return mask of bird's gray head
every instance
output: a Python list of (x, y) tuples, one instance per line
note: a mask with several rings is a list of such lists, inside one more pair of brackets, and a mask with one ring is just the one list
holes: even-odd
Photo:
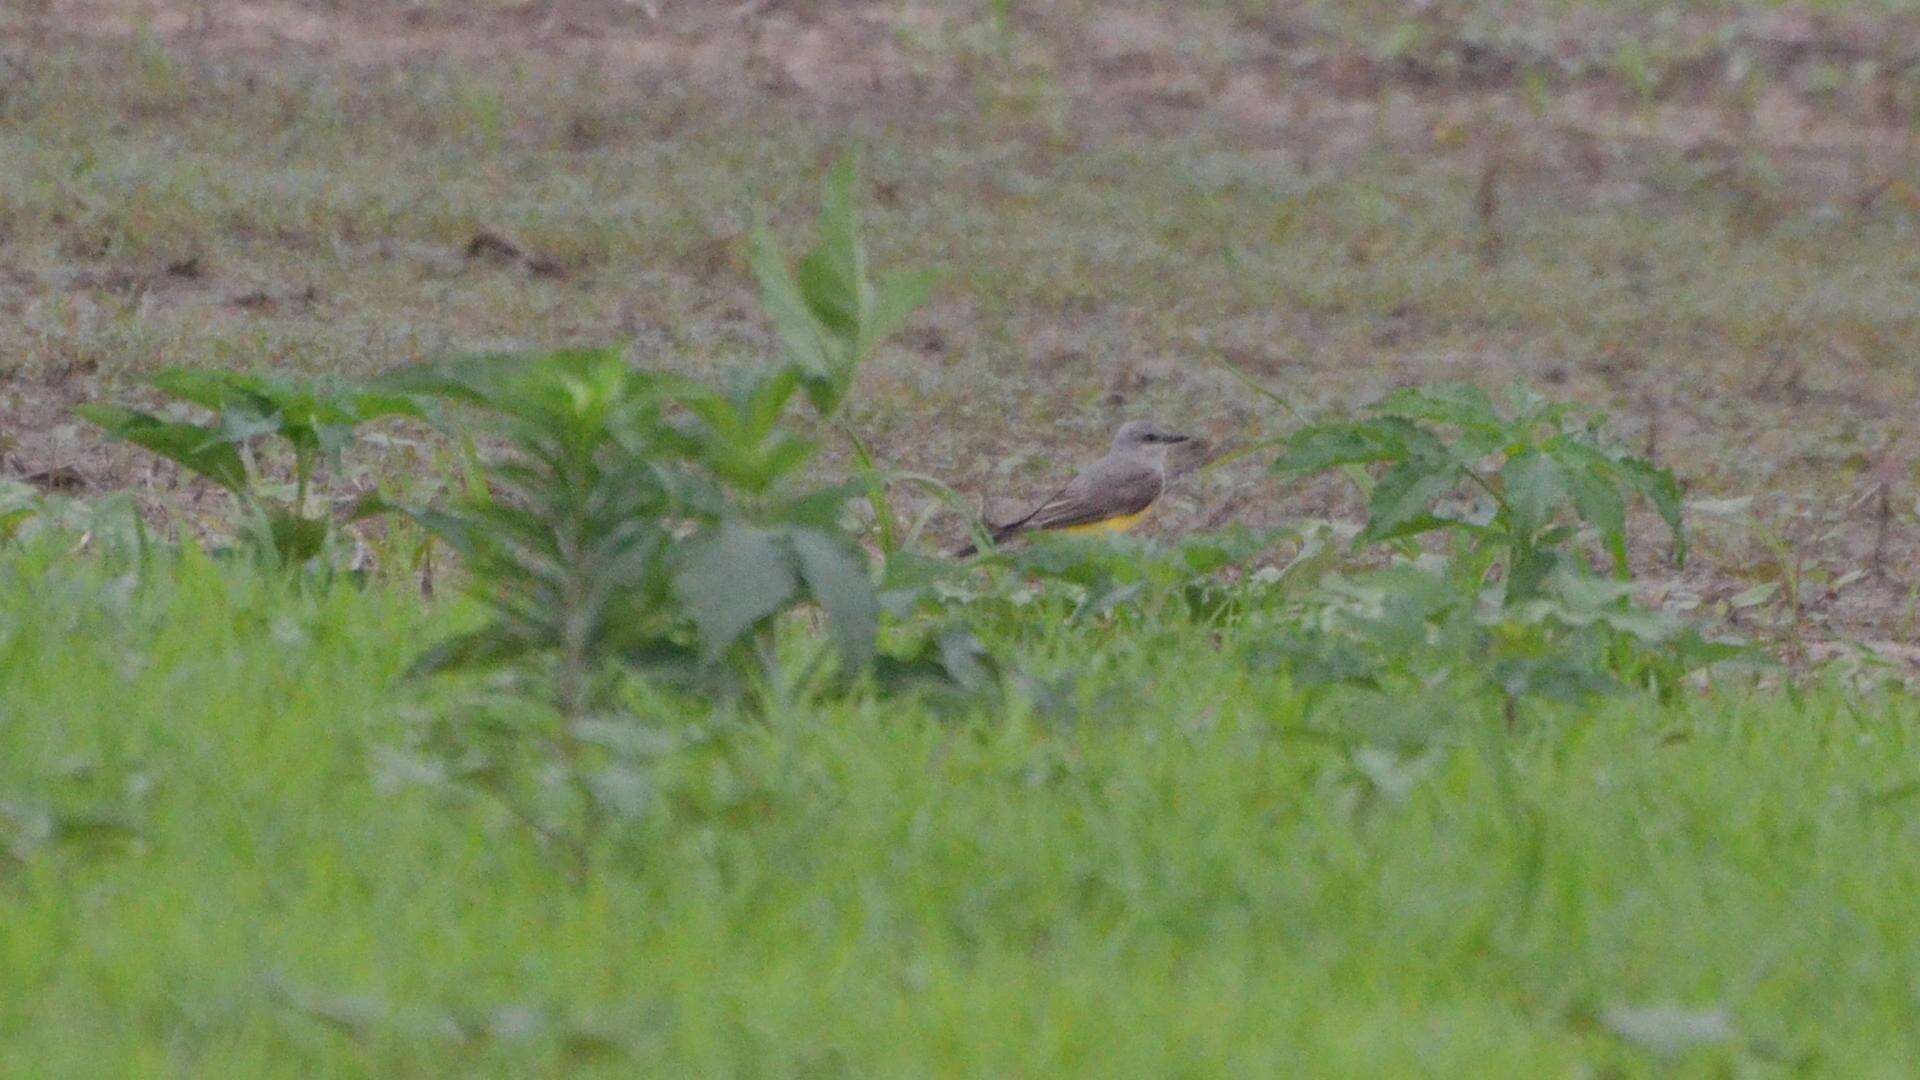
[(1163, 453), (1171, 445), (1189, 441), (1190, 436), (1173, 432), (1149, 420), (1134, 420), (1123, 424), (1116, 433), (1112, 445), (1114, 451), (1158, 450)]

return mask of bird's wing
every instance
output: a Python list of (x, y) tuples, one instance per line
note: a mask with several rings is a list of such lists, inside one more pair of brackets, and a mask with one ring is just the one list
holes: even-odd
[(1159, 468), (1144, 462), (1107, 458), (1089, 467), (1029, 515), (996, 529), (997, 538), (1028, 530), (1066, 528), (1141, 513), (1160, 495), (1163, 481)]

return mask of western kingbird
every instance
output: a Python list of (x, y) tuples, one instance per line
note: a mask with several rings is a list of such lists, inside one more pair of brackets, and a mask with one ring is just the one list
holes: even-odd
[[(1150, 421), (1138, 420), (1125, 423), (1117, 432), (1106, 456), (1081, 471), (1066, 485), (1030, 513), (1014, 521), (986, 528), (996, 544), (1020, 533), (1038, 530), (1057, 530), (1067, 532), (1125, 532), (1133, 527), (1160, 495), (1166, 480), (1168, 450), (1171, 446), (1188, 441), (1190, 436), (1173, 433)], [(976, 546), (970, 543), (953, 554), (960, 559), (976, 554)]]

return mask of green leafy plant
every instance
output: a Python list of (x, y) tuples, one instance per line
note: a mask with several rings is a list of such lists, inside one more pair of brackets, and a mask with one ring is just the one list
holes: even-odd
[[(879, 612), (865, 556), (838, 525), (851, 486), (807, 487), (797, 475), (816, 447), (783, 426), (782, 417), (802, 378), (791, 366), (740, 378), (725, 392), (674, 376), (636, 371), (615, 350), (587, 350), (534, 358), (488, 357), (399, 373), (382, 382), (386, 390), (446, 401), (462, 410), (454, 424), (504, 448), (478, 464), (479, 483), (445, 507), (401, 507), (462, 557), (471, 591), (491, 614), (484, 626), (440, 644), (416, 662), (416, 674), (507, 668), (514, 676), (515, 702), (479, 723), (439, 720), (422, 745), (438, 747), (441, 762), (464, 761), (458, 776), (494, 794), (544, 837), (572, 852), (581, 868), (603, 823), (637, 808), (645, 783), (632, 747), (653, 745), (622, 703), (637, 675), (654, 685), (766, 699), (778, 688), (778, 617), (808, 602), (823, 611), (845, 676), (858, 675), (872, 659)], [(557, 797), (542, 778), (557, 778), (570, 795)], [(362, 512), (394, 509), (373, 501)]]
[(1296, 600), (1266, 633), (1249, 636), (1249, 657), (1256, 662), (1289, 670), (1298, 683), (1309, 688), (1342, 685), (1405, 693), (1445, 682), (1497, 697), (1508, 711), (1529, 698), (1569, 701), (1644, 685), (1671, 691), (1687, 673), (1706, 665), (1747, 655), (1742, 648), (1707, 641), (1672, 615), (1633, 606), (1630, 583), (1610, 581), (1563, 568), (1541, 597), (1516, 605), (1500, 605), (1485, 594), (1466, 589), (1441, 559), (1430, 557), (1353, 575), (1332, 575)]
[[(1609, 443), (1600, 420), (1516, 386), (1500, 405), (1476, 387), (1445, 385), (1397, 391), (1366, 408), (1358, 419), (1304, 424), (1284, 438), (1254, 444), (1239, 455), (1279, 448), (1272, 471), (1285, 479), (1337, 470), (1351, 481), (1367, 504), (1364, 525), (1342, 529), (1327, 522), (1303, 531), (1293, 561), (1265, 572), (1271, 595), (1241, 598), (1240, 607), (1265, 611), (1266, 625), (1250, 635), (1251, 661), (1287, 670), (1302, 685), (1416, 692), (1444, 685), (1469, 700), (1491, 693), (1510, 716), (1524, 700), (1571, 698), (1637, 686), (1671, 693), (1687, 673), (1748, 653), (1739, 646), (1713, 642), (1667, 615), (1636, 606), (1628, 556), (1628, 510), (1636, 499), (1650, 504), (1671, 532), (1676, 563), (1686, 556), (1679, 485), (1672, 474)], [(1229, 373), (1291, 414), (1290, 405), (1229, 365)], [(1417, 540), (1432, 533), (1450, 541), (1438, 554), (1424, 554)], [(1346, 567), (1336, 551), (1342, 542), (1374, 569)], [(1592, 563), (1610, 561), (1613, 581), (1594, 575)]]
[[(418, 674), (505, 668), (517, 690), (512, 706), (479, 723), (437, 718), (420, 743), (436, 750), (435, 775), (457, 777), (494, 795), (543, 838), (571, 852), (583, 872), (602, 823), (643, 803), (642, 759), (657, 742), (632, 718), (631, 695), (687, 689), (772, 709), (789, 693), (819, 687), (833, 655), (842, 686), (874, 670), (882, 609), (866, 554), (844, 525), (848, 500), (866, 491), (884, 525), (883, 546), (894, 547), (887, 476), (849, 425), (838, 424), (855, 450), (864, 479), (846, 485), (811, 485), (801, 473), (819, 447), (788, 414), (802, 393), (822, 419), (836, 423), (861, 362), (925, 300), (935, 275), (922, 271), (870, 275), (851, 157), (829, 173), (816, 244), (791, 267), (764, 227), (753, 235), (749, 258), (784, 352), (783, 362), (738, 374), (723, 386), (632, 368), (617, 350), (571, 351), (536, 358), (486, 357), (399, 372), (379, 381), (377, 392), (440, 402), (454, 435), (502, 450), (480, 461), (464, 493), (442, 506), (402, 506), (371, 499), (363, 513), (402, 509), (462, 557), (473, 593), (491, 614), (483, 626), (437, 646), (414, 665)], [(821, 612), (831, 644), (792, 669), (781, 660), (782, 617), (803, 607)], [(933, 672), (958, 685), (951, 665), (927, 662), (922, 641), (877, 666), (883, 685), (899, 686)], [(949, 656), (967, 652), (949, 636)]]
[[(1167, 544), (1136, 538), (1041, 535), (1019, 549), (996, 551), (978, 562), (994, 577), (1001, 608), (1010, 616), (1031, 618), (1036, 608), (1047, 613), (1044, 621), (1125, 618), (1219, 621), (1244, 611), (1245, 591), (1237, 587), (1257, 560), (1297, 533), (1292, 529), (1264, 533), (1236, 527), (1189, 535)], [(1010, 596), (1021, 596), (1020, 611), (1004, 609)]]
[(826, 175), (815, 244), (791, 267), (772, 232), (762, 225), (750, 236), (749, 261), (759, 285), (762, 303), (782, 343), (788, 360), (799, 372), (806, 391), (823, 416), (834, 417), (845, 400), (858, 367), (886, 337), (900, 329), (915, 310), (925, 303), (941, 275), (935, 267), (897, 270), (876, 277), (870, 272), (860, 203), (857, 159), (849, 154)]
[[(759, 286), (762, 305), (773, 324), (785, 356), (817, 410), (845, 438), (872, 510), (883, 557), (891, 558), (905, 543), (889, 494), (895, 487), (910, 486), (932, 494), (944, 504), (959, 505), (958, 497), (933, 477), (891, 469), (879, 460), (866, 440), (842, 414), (857, 368), (929, 298), (942, 273), (938, 268), (903, 269), (875, 276), (870, 270), (860, 203), (857, 159), (849, 154), (826, 177), (814, 244), (791, 264), (768, 228), (759, 226), (750, 237), (749, 260)], [(925, 519), (905, 531), (916, 536)]]
[[(807, 599), (822, 606), (847, 671), (857, 671), (872, 655), (878, 613), (865, 559), (840, 527), (840, 514), (855, 486), (806, 487), (798, 474), (817, 446), (783, 427), (781, 418), (801, 379), (791, 367), (741, 378), (726, 392), (673, 376), (635, 371), (613, 350), (559, 352), (538, 359), (489, 358), (398, 375), (385, 383), (390, 389), (441, 397), (479, 410), (481, 434), (505, 442), (508, 453), (480, 465), (481, 484), (446, 510), (411, 510), (419, 521), (465, 557), (476, 589), (498, 617), (486, 627), (429, 654), (422, 669), (439, 670), (558, 650), (567, 669), (582, 673), (606, 660), (676, 671), (722, 667), (744, 677), (768, 674), (773, 617)], [(569, 711), (585, 690), (568, 683), (558, 697)]]
[(1599, 418), (1583, 419), (1571, 404), (1551, 402), (1520, 386), (1510, 389), (1505, 411), (1471, 385), (1399, 390), (1368, 407), (1360, 420), (1307, 424), (1284, 440), (1271, 471), (1286, 479), (1338, 468), (1369, 468), (1367, 520), (1356, 544), (1389, 544), (1440, 531), (1455, 539), (1453, 566), (1476, 586), (1503, 578), (1502, 601), (1511, 606), (1540, 598), (1556, 570), (1570, 565), (1588, 540), (1608, 555), (1615, 578), (1629, 578), (1627, 512), (1635, 497), (1650, 503), (1671, 532), (1676, 564), (1686, 557), (1680, 486), (1671, 473), (1608, 443)]
[[(1133, 633), (1147, 627), (1174, 627), (1183, 632), (1229, 629), (1272, 599), (1266, 586), (1319, 559), (1325, 547), (1315, 523), (1267, 533), (1239, 528), (1189, 535), (1169, 544), (1132, 538), (1042, 534), (1020, 548), (996, 550), (965, 566), (904, 551), (887, 561), (879, 595), (884, 610), (895, 619), (895, 646), (880, 658), (877, 674), (887, 688), (913, 687), (938, 700), (962, 703), (1006, 686), (1024, 691), (1032, 705), (1060, 706), (1060, 687), (994, 655), (984, 641), (1039, 641), (1061, 632)], [(1304, 538), (1299, 554), (1287, 571), (1254, 571), (1254, 563), (1288, 539)]]
[(816, 244), (791, 267), (765, 228), (752, 237), (750, 259), (785, 355), (780, 364), (737, 375), (726, 387), (632, 369), (612, 350), (559, 353), (529, 362), (498, 357), (397, 374), (382, 383), (382, 391), (439, 398), (479, 412), (481, 434), (509, 450), (481, 467), (482, 482), (448, 508), (406, 508), (426, 529), (464, 557), (475, 592), (494, 614), (485, 626), (436, 648), (416, 665), (421, 672), (510, 665), (529, 677), (530, 698), (553, 706), (548, 726), (574, 793), (575, 836), (591, 834), (607, 808), (592, 778), (619, 766), (580, 733), (607, 730), (626, 676), (741, 695), (764, 705), (792, 686), (810, 683), (827, 654), (819, 651), (794, 679), (783, 679), (777, 631), (781, 616), (805, 604), (822, 611), (844, 681), (868, 671), (875, 658), (881, 610), (865, 553), (842, 526), (846, 500), (864, 490), (873, 501), (890, 551), (894, 542), (883, 471), (850, 426), (840, 426), (858, 453), (864, 479), (853, 485), (809, 486), (800, 475), (819, 443), (798, 433), (787, 412), (801, 391), (824, 419), (836, 420), (861, 362), (924, 301), (935, 279), (929, 271), (870, 275), (857, 198), (857, 171), (850, 157), (829, 173)]
[[(153, 375), (151, 384), (170, 397), (213, 415), (208, 423), (168, 418), (117, 405), (94, 404), (77, 407), (76, 413), (112, 435), (168, 459), (230, 491), (242, 506), (245, 536), (256, 551), (289, 566), (302, 565), (323, 552), (332, 529), (331, 514), (310, 507), (315, 481), (323, 466), (338, 467), (342, 451), (353, 441), (357, 425), (381, 416), (420, 416), (412, 400), (373, 389), (276, 375), (176, 368)], [(268, 440), (278, 443), (291, 475), (291, 485), (270, 483)]]

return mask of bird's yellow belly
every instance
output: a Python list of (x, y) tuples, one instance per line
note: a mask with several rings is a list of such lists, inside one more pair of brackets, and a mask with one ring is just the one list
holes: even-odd
[(1124, 533), (1130, 530), (1146, 516), (1146, 510), (1137, 513), (1109, 518), (1098, 522), (1061, 528), (1060, 532), (1068, 534), (1106, 533), (1111, 534)]

